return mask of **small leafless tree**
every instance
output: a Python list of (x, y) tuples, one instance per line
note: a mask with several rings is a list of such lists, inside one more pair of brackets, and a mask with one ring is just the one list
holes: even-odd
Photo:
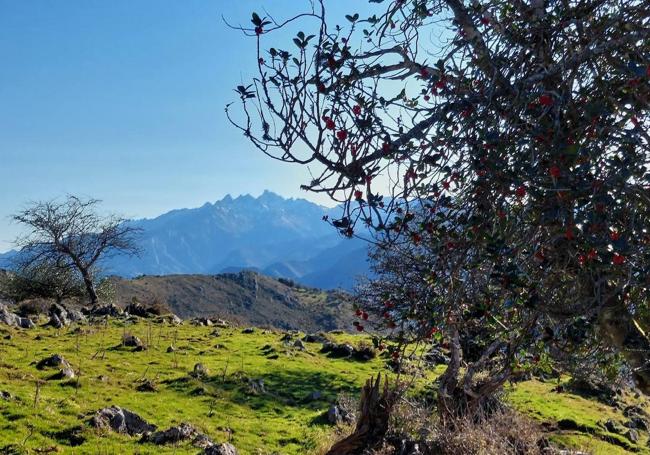
[(74, 196), (69, 196), (62, 202), (56, 200), (36, 202), (13, 216), (13, 220), (27, 227), (28, 233), (17, 239), (16, 244), (20, 247), (19, 268), (29, 268), (45, 264), (54, 264), (61, 270), (74, 270), (81, 277), (91, 305), (97, 305), (96, 276), (100, 259), (117, 254), (137, 254), (138, 250), (135, 241), (135, 237), (139, 230), (129, 225), (126, 220), (115, 215), (100, 216), (97, 212), (97, 207), (100, 201), (96, 199), (84, 199)]

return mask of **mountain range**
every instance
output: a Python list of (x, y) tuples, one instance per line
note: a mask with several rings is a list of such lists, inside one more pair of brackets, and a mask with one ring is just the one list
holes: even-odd
[[(352, 289), (356, 277), (366, 275), (368, 271), (366, 243), (360, 240), (343, 238), (332, 226), (322, 220), (324, 215), (337, 217), (339, 209), (331, 209), (303, 199), (284, 198), (268, 190), (258, 197), (244, 195), (233, 198), (229, 195), (214, 203), (207, 203), (198, 208), (174, 210), (152, 219), (130, 220), (129, 224), (141, 230), (137, 241), (141, 251), (138, 257), (115, 256), (104, 261), (102, 268), (104, 273), (129, 278), (146, 275), (197, 274), (209, 275), (251, 270), (270, 276), (291, 279), (305, 285), (327, 289), (341, 288)], [(10, 252), (0, 256), (0, 268), (16, 252)]]

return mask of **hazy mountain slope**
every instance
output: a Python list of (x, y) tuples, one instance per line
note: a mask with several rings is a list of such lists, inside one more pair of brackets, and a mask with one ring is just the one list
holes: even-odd
[[(339, 209), (329, 209), (302, 199), (286, 199), (267, 191), (257, 198), (247, 195), (235, 197), (228, 196), (214, 203), (207, 203), (198, 208), (174, 210), (155, 218), (129, 221), (130, 225), (142, 229), (137, 241), (142, 253), (137, 257), (117, 256), (106, 259), (101, 265), (104, 274), (130, 278), (141, 275), (210, 274), (247, 269), (259, 270), (268, 275), (302, 281), (316, 287), (331, 288), (342, 286), (350, 288), (350, 277), (366, 273), (365, 254), (360, 241), (345, 239), (333, 228), (322, 220), (324, 215), (336, 218)], [(15, 253), (0, 254), (0, 267), (10, 268), (9, 260)]]
[(121, 302), (129, 302), (134, 297), (143, 302), (151, 302), (154, 298), (168, 305), (171, 310), (182, 317), (207, 316), (212, 315), (247, 325), (272, 326), (285, 329), (320, 330), (330, 330), (340, 328), (350, 329), (350, 317), (352, 310), (348, 296), (342, 292), (292, 287), (286, 285), (273, 278), (248, 271), (238, 273), (215, 275), (187, 275), (145, 276), (130, 280), (119, 278), (112, 278), (115, 286), (117, 299)]

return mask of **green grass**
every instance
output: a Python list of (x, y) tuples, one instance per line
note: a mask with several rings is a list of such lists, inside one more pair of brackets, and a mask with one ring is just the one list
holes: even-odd
[[(162, 429), (184, 421), (192, 423), (216, 442), (230, 441), (244, 454), (306, 454), (314, 450), (333, 430), (321, 417), (331, 401), (340, 393), (357, 394), (366, 379), (380, 371), (387, 372), (382, 358), (366, 362), (330, 358), (318, 352), (321, 344), (308, 343), (306, 352), (287, 347), (280, 341), (281, 333), (258, 330), (253, 334), (242, 334), (239, 328), (219, 329), (221, 336), (212, 336), (213, 328), (184, 324), (178, 327), (140, 322), (134, 325), (113, 322), (107, 326), (85, 326), (82, 331), (41, 328), (25, 331), (0, 328), (0, 390), (11, 392), (18, 400), (0, 401), (0, 448), (11, 445), (32, 454), (55, 446), (59, 453), (200, 453), (188, 444), (177, 447), (161, 447), (141, 443), (135, 438), (97, 431), (85, 424), (93, 412), (107, 406), (116, 405), (132, 410)], [(608, 418), (623, 419), (620, 411), (581, 397), (551, 392), (553, 384), (530, 381), (517, 385), (508, 396), (515, 407), (544, 422), (556, 422), (564, 418), (572, 418), (591, 433), (557, 432), (550, 434), (553, 440), (567, 447), (593, 447), (594, 453), (626, 453), (601, 439), (609, 436), (598, 423)], [(54, 353), (63, 354), (81, 374), (78, 383), (47, 379), (55, 372), (35, 369), (35, 362)], [(119, 346), (124, 331), (132, 332), (150, 345), (148, 350), (137, 352)], [(198, 361), (211, 370), (208, 380), (196, 379), (189, 374)], [(264, 379), (267, 394), (251, 394), (246, 379)], [(153, 380), (157, 386), (157, 392), (140, 392), (135, 389), (143, 377)], [(365, 337), (344, 334), (332, 336), (339, 341), (361, 342)], [(304, 399), (315, 390), (324, 394), (323, 400), (309, 402)], [(83, 438), (82, 445), (70, 446), (70, 432)], [(174, 353), (165, 352), (172, 343), (178, 350)], [(645, 447), (645, 436), (638, 448)]]

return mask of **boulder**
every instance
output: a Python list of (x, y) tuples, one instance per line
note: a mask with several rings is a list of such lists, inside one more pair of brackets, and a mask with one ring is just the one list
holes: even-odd
[(172, 444), (188, 440), (197, 436), (199, 433), (192, 425), (184, 422), (177, 426), (171, 427), (167, 430), (154, 432), (143, 437), (143, 441), (149, 442), (157, 445)]
[(222, 443), (207, 447), (204, 452), (205, 455), (238, 455), (236, 448), (232, 444), (228, 443)]
[[(49, 313), (48, 312), (50, 320), (49, 320), (48, 324), (56, 328), (62, 328), (69, 325), (74, 319), (78, 315), (72, 316), (67, 308), (60, 304), (56, 303), (50, 306)], [(81, 317), (85, 319), (82, 314)]]
[(11, 394), (7, 391), (0, 391), (0, 399), (7, 401), (11, 400), (13, 398)]
[(449, 362), (449, 357), (438, 348), (433, 348), (425, 354), (424, 359), (428, 362), (433, 365), (437, 365), (446, 364)]
[(10, 311), (7, 305), (0, 303), (0, 323), (14, 327), (19, 328), (28, 329), (35, 328), (35, 323), (28, 318), (21, 317)]
[(214, 445), (214, 442), (207, 436), (205, 434), (199, 433), (194, 439), (192, 442), (193, 446), (201, 449), (205, 449)]
[(74, 379), (76, 376), (74, 370), (70, 367), (63, 367), (59, 372), (57, 376), (60, 379)]
[(309, 334), (305, 335), (302, 339), (302, 341), (312, 343), (325, 343), (329, 341), (329, 340), (325, 334), (321, 333), (316, 333), (314, 334)]
[(209, 371), (207, 367), (206, 367), (201, 363), (196, 363), (194, 366), (192, 374), (195, 377), (200, 378), (204, 378), (208, 376), (209, 375)]
[(302, 340), (297, 339), (293, 344), (293, 346), (298, 349), (303, 351), (306, 350), (306, 347)]
[(355, 351), (352, 345), (344, 343), (339, 344), (328, 342), (323, 344), (321, 352), (328, 353), (331, 357), (344, 358), (351, 358)]
[(638, 431), (634, 429), (630, 429), (630, 430), (626, 432), (624, 436), (633, 443), (635, 443), (635, 444), (639, 442), (639, 436)]
[(604, 424), (604, 428), (611, 433), (620, 434), (622, 435), (624, 431), (624, 428), (617, 422), (611, 419), (608, 419)]
[(242, 330), (243, 335), (244, 334), (251, 334), (255, 333), (255, 328), (251, 327), (249, 327)]
[(122, 342), (123, 346), (140, 348), (144, 347), (144, 344), (140, 338), (134, 335), (130, 334), (125, 334), (122, 339)]
[(351, 424), (355, 421), (355, 416), (353, 412), (341, 403), (338, 402), (331, 405), (327, 412), (327, 419), (329, 423), (334, 425), (342, 423)]
[(106, 304), (108, 305), (96, 306), (89, 310), (89, 315), (97, 317), (106, 316), (118, 317), (123, 316), (123, 312), (120, 308), (113, 304)]
[(107, 429), (122, 434), (127, 434), (132, 436), (139, 435), (155, 431), (156, 426), (147, 422), (141, 417), (131, 411), (116, 406), (112, 406), (97, 411), (89, 423), (94, 427), (101, 429)]
[(55, 354), (43, 359), (36, 364), (36, 368), (40, 370), (47, 368), (60, 368), (61, 370), (66, 369), (71, 369), (71, 365), (69, 363), (64, 357), (59, 354)]

